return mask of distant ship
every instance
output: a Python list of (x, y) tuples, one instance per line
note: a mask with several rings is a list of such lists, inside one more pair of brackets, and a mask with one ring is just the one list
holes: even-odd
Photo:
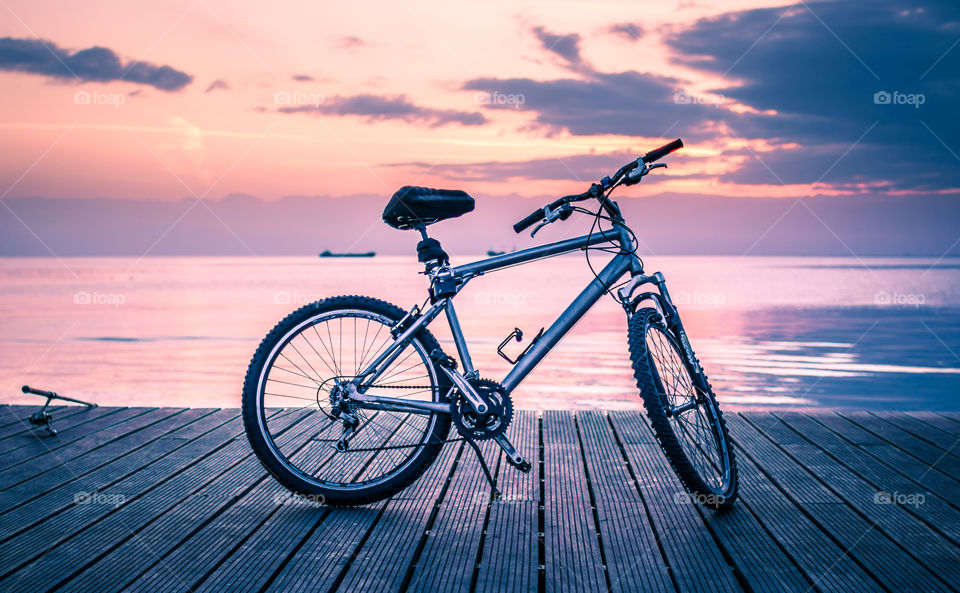
[(324, 258), (349, 257), (359, 257), (366, 258), (373, 257), (377, 254), (373, 251), (365, 252), (355, 252), (337, 253), (326, 250), (318, 254), (319, 257)]

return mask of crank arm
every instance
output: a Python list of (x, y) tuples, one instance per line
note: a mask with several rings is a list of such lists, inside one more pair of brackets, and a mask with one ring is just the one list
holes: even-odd
[(528, 461), (524, 460), (517, 450), (513, 446), (509, 441), (505, 435), (502, 434), (494, 438), (495, 442), (500, 446), (506, 455), (507, 461), (516, 468), (525, 473), (531, 472), (532, 466)]
[(429, 414), (435, 412), (449, 414), (451, 413), (451, 404), (439, 402), (415, 401), (358, 393), (354, 393), (350, 395), (350, 400), (359, 402), (361, 407), (365, 409), (376, 410), (384, 410), (420, 414)]
[(474, 410), (479, 414), (486, 414), (488, 406), (466, 379), (463, 375), (454, 370), (450, 369), (445, 366), (440, 366), (441, 370), (445, 372), (454, 384), (460, 391)]

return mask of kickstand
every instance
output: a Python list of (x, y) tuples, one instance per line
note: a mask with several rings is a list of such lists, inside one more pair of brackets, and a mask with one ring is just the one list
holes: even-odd
[(493, 491), (493, 499), (498, 499), (501, 495), (500, 491), (496, 488), (496, 484), (484, 459), (478, 445), (471, 439), (465, 439), (468, 445), (473, 449), (477, 456), (484, 474)]

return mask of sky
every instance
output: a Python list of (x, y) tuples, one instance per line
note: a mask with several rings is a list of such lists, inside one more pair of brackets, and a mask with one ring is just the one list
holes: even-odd
[[(960, 122), (954, 113), (960, 97), (960, 7), (956, 2), (814, 2), (787, 4), (757, 0), (721, 2), (464, 2), (434, 1), (278, 3), (206, 0), (147, 2), (47, 2), (2, 0), (0, 24), (0, 224), (18, 243), (2, 247), (8, 253), (49, 251), (39, 229), (64, 212), (63, 200), (85, 201), (101, 221), (115, 216), (117, 204), (105, 206), (99, 199), (180, 204), (185, 210), (241, 195), (270, 203), (289, 198), (386, 200), (402, 184), (462, 188), (482, 200), (521, 200), (526, 211), (546, 197), (576, 192), (640, 154), (680, 136), (686, 148), (668, 160), (671, 168), (620, 194), (624, 200), (666, 195), (780, 200), (786, 210), (809, 198), (834, 209), (858, 203), (847, 218), (900, 215), (864, 211), (876, 200), (896, 199), (941, 219), (958, 216)], [(66, 252), (82, 253), (91, 240), (68, 230)], [(954, 248), (947, 234), (931, 253)]]

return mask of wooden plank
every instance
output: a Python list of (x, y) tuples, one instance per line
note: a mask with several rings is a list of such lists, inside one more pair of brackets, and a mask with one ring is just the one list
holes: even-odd
[(912, 417), (955, 437), (960, 437), (960, 423), (957, 422), (936, 412), (908, 412), (907, 414)]
[(617, 434), (633, 434), (637, 443), (624, 443), (624, 449), (636, 480), (636, 485), (644, 501), (663, 554), (680, 591), (742, 591), (734, 576), (733, 571), (704, 525), (702, 518), (668, 464), (659, 445), (650, 442), (652, 433), (642, 434), (649, 430), (639, 411), (619, 411), (610, 413)]
[[(42, 554), (33, 556), (0, 581), (0, 586), (8, 591), (28, 590), (31, 583), (50, 582), (57, 586), (75, 576), (88, 564), (113, 547), (127, 540), (166, 511), (191, 498), (197, 498), (192, 495), (210, 482), (227, 473), (238, 479), (234, 489), (241, 489), (244, 480), (248, 480), (253, 464), (242, 463), (250, 459), (249, 444), (240, 440), (233, 440), (219, 449), (198, 460), (191, 460), (170, 478), (149, 488), (149, 495), (141, 494), (101, 513), (95, 524), (84, 521), (85, 527), (65, 535), (58, 534), (44, 539), (49, 541), (55, 538), (57, 545), (42, 550)], [(77, 505), (53, 519), (70, 518), (74, 509), (86, 509), (107, 506), (103, 504)], [(293, 412), (282, 418), (293, 427), (305, 415)], [(124, 493), (119, 484), (101, 493), (107, 496)], [(41, 528), (34, 528), (25, 535), (31, 535)], [(141, 548), (141, 554), (150, 554), (150, 550)], [(45, 527), (53, 521), (45, 521), (40, 527)]]
[(11, 424), (17, 423), (21, 417), (24, 417), (30, 414), (25, 414), (21, 415), (22, 410), (26, 409), (26, 406), (12, 406), (8, 404), (0, 404), (0, 428), (5, 427)]
[[(960, 591), (960, 481), (920, 458), (943, 452), (954, 420), (946, 414), (871, 414), (854, 422), (836, 414), (758, 413), (730, 416), (741, 468), (741, 498), (731, 512), (717, 513), (689, 504), (639, 412), (615, 412), (608, 419), (600, 412), (548, 412), (540, 436), (536, 412), (519, 412), (509, 434), (522, 453), (536, 462), (538, 443), (543, 443), (544, 484), (537, 469), (525, 475), (508, 466), (492, 442), (483, 446), (505, 497), (489, 505), (483, 494), (488, 489), (472, 451), (450, 444), (427, 474), (393, 499), (358, 508), (327, 508), (288, 497), (251, 454), (235, 410), (190, 410), (177, 414), (132, 415), (137, 421), (112, 423), (73, 440), (60, 453), (70, 458), (58, 465), (41, 456), (45, 470), (0, 491), (0, 591), (150, 591), (411, 591), (438, 590), (491, 591), (585, 590), (772, 591)], [(366, 452), (348, 460), (335, 455), (326, 441), (299, 439), (298, 462), (307, 472), (330, 466), (373, 473), (390, 459)], [(923, 505), (873, 503), (879, 489), (909, 494), (926, 493)], [(73, 496), (82, 490), (126, 497), (122, 504), (74, 504)], [(316, 428), (286, 412), (290, 442)], [(377, 426), (401, 440), (412, 427), (385, 418)], [(16, 416), (20, 408), (0, 406), (0, 415)], [(555, 571), (559, 566), (571, 567), (569, 577)], [(537, 534), (540, 520), (545, 531), (541, 545)], [(541, 554), (547, 570), (538, 575)]]
[(7, 426), (8, 431), (5, 435), (1, 444), (11, 450), (25, 444), (33, 443), (35, 439), (43, 439), (51, 445), (57, 443), (66, 428), (70, 428), (73, 433), (81, 435), (89, 433), (83, 426), (91, 421), (125, 408), (121, 407), (99, 407), (93, 408), (85, 406), (59, 406), (47, 409), (53, 418), (53, 426), (58, 432), (57, 436), (50, 435), (45, 428), (32, 425), (28, 419), (30, 415), (40, 410), (40, 406), (24, 410), (23, 416), (14, 424)]
[(517, 412), (507, 432), (508, 437), (517, 449), (533, 466), (532, 470), (525, 474), (506, 463), (502, 454), (496, 459), (498, 463), (497, 483), (503, 497), (491, 503), (476, 584), (477, 593), (498, 593), (502, 591), (521, 593), (534, 593), (538, 586), (539, 542), (538, 518), (542, 494), (539, 465), (539, 418), (535, 411), (523, 410)]
[[(798, 454), (790, 447), (787, 452), (819, 478), (825, 482), (867, 521), (900, 546), (910, 559), (905, 561), (907, 573), (911, 573), (916, 562), (927, 567), (929, 572), (905, 576), (931, 590), (937, 587), (928, 583), (934, 575), (950, 583), (960, 583), (960, 551), (957, 546), (960, 533), (960, 512), (915, 483), (878, 462), (869, 455), (853, 447), (804, 414), (780, 414), (787, 417), (793, 422), (772, 425), (766, 434), (776, 441), (780, 441), (779, 434), (793, 426), (792, 434), (799, 434), (830, 454), (831, 463), (820, 465), (809, 464), (802, 454)], [(880, 557), (882, 562), (893, 567), (902, 554), (895, 552)], [(943, 539), (952, 539), (952, 545)]]
[[(225, 471), (232, 463), (229, 456), (239, 454), (250, 445), (235, 439), (242, 434), (242, 424), (238, 418), (196, 439), (149, 465), (100, 491), (101, 499), (126, 502), (160, 500), (152, 496), (158, 492), (172, 496), (175, 492), (187, 492), (186, 487), (205, 478), (209, 481), (219, 473), (209, 473), (213, 470)], [(118, 509), (110, 504), (75, 504), (75, 496), (82, 491), (82, 483), (60, 495), (69, 506), (62, 512), (41, 520), (27, 531), (18, 534), (4, 542), (4, 549), (11, 551), (11, 555), (2, 559), (7, 562), (0, 563), (0, 574), (7, 578), (14, 571), (41, 557), (44, 552), (67, 541), (74, 535), (82, 532), (94, 524), (101, 525), (101, 521)]]
[[(108, 463), (131, 453), (155, 440), (213, 413), (212, 409), (188, 409), (181, 413), (163, 416), (151, 422), (146, 422), (137, 429), (123, 433), (118, 430), (118, 437), (100, 446), (79, 451), (71, 458), (58, 464), (46, 463), (30, 463), (31, 468), (38, 466), (43, 471), (32, 475), (25, 471), (23, 477), (18, 480), (12, 475), (0, 474), (0, 482), (9, 484), (0, 489), (4, 493), (22, 493), (34, 497), (45, 492), (49, 489), (66, 483)], [(142, 415), (136, 419), (150, 420), (149, 416)], [(0, 508), (0, 515), (7, 510)]]
[[(280, 564), (271, 564), (272, 568), (280, 567), (277, 572), (248, 572), (246, 565), (238, 561), (225, 564), (210, 579), (206, 580), (197, 593), (212, 591), (230, 592), (255, 589), (256, 585), (272, 576), (272, 580), (265, 591), (283, 592), (288, 591), (330, 591), (353, 558), (372, 528), (380, 518), (388, 502), (382, 501), (365, 506), (330, 509), (317, 528), (309, 532), (305, 539), (295, 540), (292, 553), (285, 549), (276, 554), (275, 558), (284, 558)], [(300, 512), (297, 507), (283, 510), (285, 514)], [(406, 542), (397, 541), (397, 546), (403, 546)], [(446, 445), (445, 450), (454, 448)]]
[(956, 446), (960, 443), (960, 434), (949, 433), (942, 430), (905, 413), (884, 411), (885, 412), (873, 412), (874, 415), (922, 439), (939, 447), (956, 458), (960, 454)]
[(911, 455), (927, 463), (932, 467), (949, 476), (960, 476), (960, 459), (949, 454), (944, 450), (923, 440), (908, 432), (867, 412), (847, 412), (839, 414), (883, 440), (900, 448)]
[(105, 428), (129, 420), (152, 410), (152, 408), (94, 408), (76, 415), (84, 418), (84, 423), (58, 428), (59, 434), (54, 437), (39, 436), (33, 433), (13, 437), (7, 440), (11, 447), (4, 455), (0, 472), (47, 454), (57, 453), (64, 447), (74, 442), (87, 437)]
[(0, 489), (5, 489), (17, 483), (44, 474), (57, 466), (64, 466), (72, 469), (74, 464), (70, 463), (73, 459), (91, 452), (115, 439), (131, 434), (161, 420), (183, 413), (185, 409), (167, 408), (157, 408), (131, 417), (105, 427), (56, 449), (33, 458), (26, 462), (0, 472)]
[[(122, 455), (75, 479), (61, 479), (56, 469), (45, 475), (19, 484), (0, 493), (0, 502), (6, 507), (0, 518), (0, 540), (8, 538), (19, 531), (49, 518), (74, 504), (74, 496), (79, 492), (100, 492), (126, 477), (156, 462), (177, 449), (186, 445), (193, 439), (218, 428), (228, 421), (237, 419), (237, 410), (226, 410), (204, 417), (204, 422), (174, 426), (158, 438), (140, 447), (130, 450), (128, 455)], [(153, 477), (160, 482), (165, 476), (160, 465), (154, 465), (152, 469), (157, 472)], [(183, 416), (177, 416), (170, 419), (183, 421)], [(120, 446), (125, 445), (123, 441), (116, 443)]]
[[(939, 564), (944, 559), (911, 553), (911, 546), (929, 547), (930, 542), (940, 540), (918, 520), (894, 505), (889, 509), (875, 503), (876, 489), (845, 468), (834, 462), (821, 450), (807, 442), (796, 442), (798, 434), (770, 414), (755, 414), (746, 423), (738, 417), (729, 422), (735, 437), (776, 481), (784, 494), (792, 499), (862, 567), (878, 582), (891, 590), (905, 590), (920, 582), (926, 591), (948, 591), (947, 587), (930, 568)], [(841, 504), (819, 503), (809, 504), (794, 496), (795, 489), (815, 477), (830, 485), (829, 490)], [(806, 476), (785, 472), (785, 468), (801, 468), (809, 472)], [(949, 550), (941, 545), (945, 556), (950, 557)]]
[[(484, 524), (491, 501), (491, 488), (484, 476), (475, 452), (468, 447), (464, 447), (454, 475), (438, 509), (436, 519), (427, 534), (406, 591), (412, 593), (435, 592), (444, 589), (454, 591), (469, 591), (477, 564), (478, 553), (483, 537)], [(499, 448), (494, 441), (485, 441), (480, 445), (484, 458), (496, 461)]]
[[(899, 495), (922, 494), (923, 504), (904, 506), (906, 510), (914, 514), (956, 542), (960, 541), (960, 510), (953, 505), (960, 495), (960, 484), (949, 482), (952, 486), (945, 496), (929, 489), (920, 481), (914, 479), (901, 468), (889, 465), (873, 454), (874, 447), (857, 447), (844, 440), (808, 415), (794, 412), (775, 413), (780, 420), (814, 445), (826, 451), (836, 464), (847, 468), (866, 482), (878, 493), (895, 493)], [(913, 459), (915, 470), (927, 466)]]
[(454, 461), (461, 455), (462, 443), (444, 446), (437, 460), (414, 484), (389, 501), (366, 533), (358, 531), (347, 539), (347, 543), (356, 543), (357, 547), (351, 549), (342, 542), (318, 542), (322, 549), (338, 551), (338, 557), (327, 563), (321, 574), (304, 576), (301, 572), (313, 570), (302, 563), (316, 552), (308, 549), (305, 554), (298, 553), (272, 583), (268, 591), (285, 591), (295, 584), (308, 590), (324, 589), (328, 584), (340, 583), (337, 592), (346, 593), (353, 591), (397, 591), (404, 580), (436, 508), (442, 501), (442, 494), (451, 477)]
[(544, 530), (546, 591), (600, 591), (607, 588), (597, 530), (593, 515), (573, 417), (569, 411), (550, 410), (543, 414), (544, 496)]
[[(234, 550), (227, 548), (219, 550), (216, 556), (209, 558), (217, 569), (190, 585), (193, 591), (212, 591), (259, 590), (266, 586), (322, 523), (324, 537), (330, 537), (342, 509), (332, 510), (309, 500), (293, 496), (270, 479), (265, 487), (272, 492), (275, 512), (269, 508), (266, 520), (246, 538), (235, 538)], [(314, 445), (322, 442), (322, 449), (304, 450), (303, 457), (297, 461), (300, 467), (308, 473), (322, 467), (332, 459), (343, 455), (334, 451), (329, 441), (314, 441)], [(367, 447), (383, 441), (374, 431), (360, 431), (351, 446), (355, 448)], [(377, 504), (361, 513), (344, 513), (355, 519), (350, 526), (357, 527), (361, 517), (373, 522), (383, 504)], [(159, 583), (152, 583), (149, 574), (127, 588), (154, 592)], [(250, 505), (251, 495), (247, 495), (240, 501), (241, 507), (249, 507), (248, 514), (266, 505), (260, 504)], [(213, 525), (204, 530), (216, 534), (220, 529), (219, 525)], [(181, 576), (185, 571), (179, 562), (176, 569)], [(336, 542), (341, 545), (350, 539), (341, 534), (344, 540)], [(181, 554), (188, 546), (181, 546), (176, 553)], [(364, 467), (359, 469), (357, 477), (368, 468)], [(172, 559), (166, 559), (163, 565), (169, 565)], [(216, 541), (216, 535), (206, 535)], [(367, 457), (367, 465), (373, 459)]]
[[(284, 489), (267, 474), (254, 456), (248, 454), (242, 461), (175, 505), (155, 515), (148, 524), (71, 580), (61, 582), (59, 586), (74, 592), (115, 593), (119, 591), (187, 591), (239, 541), (243, 541), (280, 507), (275, 502)], [(278, 447), (295, 446), (288, 453), (294, 462), (298, 462), (310, 435), (315, 434), (326, 419), (319, 411), (314, 410), (274, 438)]]
[(577, 420), (586, 466), (595, 497), (606, 562), (613, 591), (675, 591), (668, 568), (664, 561), (644, 504), (625, 460), (604, 415), (599, 412), (578, 412)]
[[(733, 509), (725, 512), (717, 512), (697, 507), (702, 519), (712, 532), (718, 544), (725, 552), (726, 557), (734, 566), (738, 579), (747, 583), (744, 588), (757, 592), (797, 592), (808, 593), (814, 588), (813, 583), (798, 567), (792, 558), (760, 522), (742, 495)], [(643, 440), (655, 441), (648, 424), (638, 423), (635, 432), (647, 435)], [(767, 492), (772, 492), (775, 488), (764, 478), (765, 483), (759, 486), (765, 487)], [(690, 500), (681, 496), (680, 501)], [(758, 484), (752, 484), (754, 490)]]
[[(867, 453), (882, 463), (945, 498), (955, 507), (960, 499), (960, 481), (933, 469), (929, 464), (882, 440), (850, 421), (835, 414), (818, 414), (809, 415), (811, 419), (824, 426), (844, 441)], [(856, 443), (869, 440), (869, 444), (856, 445)]]
[[(9, 412), (4, 416), (4, 420), (0, 425), (0, 446), (6, 446), (2, 441), (11, 436), (34, 431), (38, 431), (38, 435), (48, 436), (47, 431), (43, 428), (34, 426), (29, 422), (28, 417), (35, 412), (39, 411), (40, 407), (29, 408), (29, 411), (25, 408), (21, 416), (18, 417)], [(55, 422), (58, 420), (67, 420), (71, 415), (88, 409), (84, 406), (52, 406), (46, 410), (54, 417)]]
[[(843, 592), (856, 591), (879, 591), (884, 590), (859, 567), (833, 539), (829, 537), (797, 505), (795, 501), (785, 495), (779, 485), (780, 473), (774, 474), (775, 482), (754, 463), (750, 440), (738, 438), (735, 427), (744, 425), (738, 414), (725, 414), (738, 450), (738, 466), (740, 473), (740, 504), (747, 506), (754, 514), (767, 532), (802, 571), (811, 584), (810, 590)], [(820, 502), (809, 502), (806, 504), (831, 504)]]

